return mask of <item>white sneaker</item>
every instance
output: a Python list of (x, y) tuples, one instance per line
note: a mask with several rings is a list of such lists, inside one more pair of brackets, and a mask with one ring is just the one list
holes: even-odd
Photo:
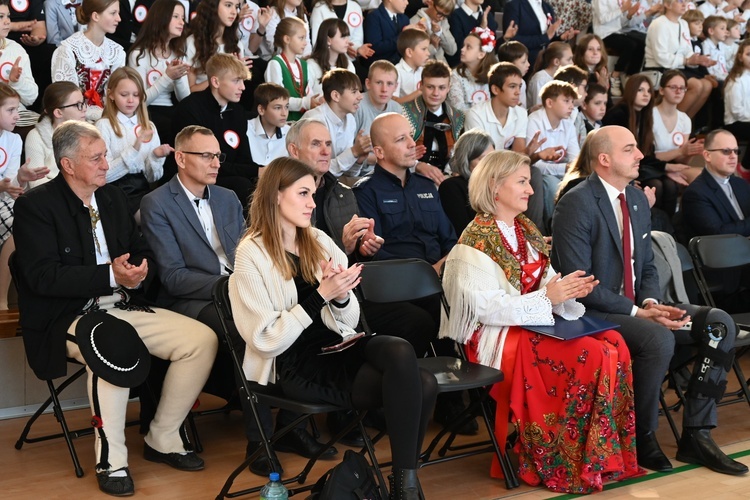
[(612, 97), (622, 97), (622, 92), (621, 81), (619, 77), (616, 78), (611, 76), (610, 81), (610, 93)]

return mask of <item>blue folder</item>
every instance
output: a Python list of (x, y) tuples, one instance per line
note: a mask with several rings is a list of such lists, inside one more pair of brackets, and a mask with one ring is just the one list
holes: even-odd
[(611, 322), (603, 319), (586, 315), (577, 320), (566, 320), (559, 316), (554, 315), (555, 325), (535, 326), (523, 326), (528, 330), (561, 340), (568, 340), (601, 332), (612, 329), (617, 329), (620, 325)]

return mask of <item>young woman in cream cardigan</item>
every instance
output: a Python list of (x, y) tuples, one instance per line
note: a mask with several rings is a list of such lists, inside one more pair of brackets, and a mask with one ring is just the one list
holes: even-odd
[(418, 368), (413, 348), (404, 339), (383, 335), (361, 338), (351, 348), (321, 357), (321, 347), (341, 342), (343, 335), (354, 333), (359, 320), (359, 306), (351, 290), (359, 284), (361, 267), (357, 265), (347, 268), (347, 257), (325, 233), (311, 227), (311, 218), (315, 205), (313, 198), (316, 187), (314, 172), (305, 164), (295, 159), (284, 157), (272, 161), (259, 181), (250, 209), (251, 226), (237, 248), (234, 271), (228, 284), (236, 326), (247, 344), (243, 366), (246, 378), (262, 385), (274, 383), (289, 397), (306, 401), (331, 403), (349, 408), (362, 409), (384, 408), (393, 459), (393, 480), (390, 498), (418, 499), (417, 460), (425, 430), (436, 396), (436, 381), (433, 375)]

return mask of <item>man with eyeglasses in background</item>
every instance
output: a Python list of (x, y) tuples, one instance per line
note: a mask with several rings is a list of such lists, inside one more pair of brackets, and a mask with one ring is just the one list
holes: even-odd
[[(253, 160), (247, 136), (248, 121), (245, 110), (239, 103), (245, 87), (244, 80), (250, 78), (247, 68), (237, 57), (227, 54), (214, 54), (205, 65), (209, 84), (207, 89), (192, 94), (181, 101), (176, 107), (173, 124), (173, 131), (178, 132), (188, 126), (199, 124), (211, 130), (219, 143), (221, 152), (227, 156), (219, 172), (216, 184), (230, 189), (236, 193), (246, 212), (250, 197), (255, 187), (260, 170), (258, 164)], [(163, 182), (167, 182), (177, 170), (174, 160), (165, 162)]]
[[(735, 175), (739, 162), (739, 150), (737, 140), (732, 133), (724, 129), (718, 129), (709, 133), (705, 138), (703, 155), (705, 162), (705, 167), (701, 174), (686, 188), (682, 198), (683, 226), (687, 237), (721, 234), (739, 234), (750, 238), (750, 187), (744, 179)], [(730, 290), (733, 283), (737, 288), (741, 283), (750, 284), (750, 272), (739, 273), (731, 271), (720, 273), (720, 278)], [(718, 305), (732, 312), (744, 311), (747, 306), (740, 301), (747, 299), (743, 296), (733, 294)]]
[[(245, 230), (242, 206), (234, 191), (215, 185), (226, 157), (212, 131), (202, 126), (192, 125), (178, 133), (175, 140), (175, 156), (178, 172), (169, 182), (145, 196), (141, 205), (142, 230), (154, 254), (162, 286), (157, 301), (159, 305), (198, 320), (221, 335), (221, 324), (212, 302), (212, 290), (219, 278), (232, 272), (236, 247)], [(237, 386), (231, 358), (225, 344), (221, 343), (217, 358), (204, 391), (229, 400)], [(275, 443), (276, 450), (293, 452), (308, 458), (318, 453), (323, 445), (319, 443), (302, 427), (291, 432)], [(245, 399), (241, 398), (249, 455), (259, 446), (260, 438), (251, 410)], [(265, 477), (272, 471), (267, 457), (262, 455), (249, 466), (252, 472)], [(232, 324), (230, 332), (241, 356), (244, 352), (242, 340)], [(261, 408), (261, 420), (270, 432), (271, 428), (270, 408)], [(283, 421), (278, 425), (285, 426), (298, 416), (282, 411), (277, 419)], [(322, 458), (329, 458), (336, 454), (335, 448), (323, 452)], [(276, 462), (274, 471), (281, 472), (281, 466)]]

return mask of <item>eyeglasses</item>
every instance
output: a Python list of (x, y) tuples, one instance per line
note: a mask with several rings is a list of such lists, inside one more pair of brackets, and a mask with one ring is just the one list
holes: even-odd
[(203, 161), (207, 162), (211, 162), (214, 158), (218, 159), (219, 163), (223, 163), (226, 158), (226, 153), (196, 152), (180, 151), (184, 154), (188, 154), (200, 156)]
[(740, 148), (724, 148), (720, 149), (710, 149), (705, 151), (714, 152), (719, 152), (723, 155), (725, 156), (729, 156), (733, 154), (738, 156), (740, 152)]
[(59, 106), (58, 109), (63, 109), (71, 107), (76, 107), (78, 111), (82, 111), (88, 107), (88, 105), (85, 101), (81, 101), (79, 102), (78, 102), (62, 106)]
[(436, 8), (435, 7), (435, 11), (437, 15), (437, 17), (446, 18), (450, 16), (450, 13), (448, 13), (441, 11)]
[(687, 87), (683, 86), (668, 85), (663, 87), (671, 90), (671, 91), (679, 93), (683, 93), (687, 91)]

